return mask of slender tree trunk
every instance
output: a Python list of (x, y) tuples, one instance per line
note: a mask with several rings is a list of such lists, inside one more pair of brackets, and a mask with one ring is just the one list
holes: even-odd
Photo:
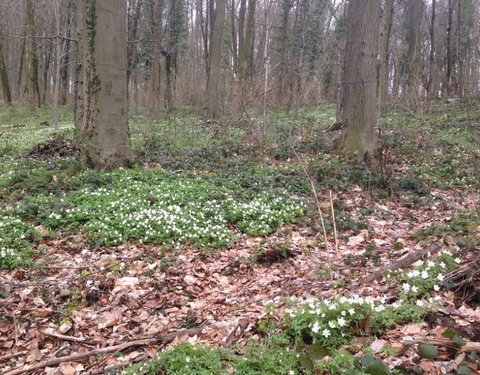
[(17, 81), (16, 93), (16, 97), (17, 101), (21, 102), (22, 92), (22, 80), (25, 61), (26, 48), (27, 42), (27, 37), (25, 37), (22, 42), (19, 65)]
[(462, 1), (457, 0), (457, 49), (458, 71), (458, 96), (463, 99), (464, 93), (464, 53), (463, 49), (461, 45), (462, 33), (462, 22), (463, 24), (462, 15)]
[(41, 96), (40, 95), (40, 91), (38, 91), (38, 96), (42, 98), (41, 99), (40, 104), (45, 104), (47, 100), (47, 94), (50, 84), (49, 74), (50, 72), (50, 67), (52, 59), (54, 47), (54, 42), (50, 40), (47, 45), (44, 56), (44, 60), (43, 81), (43, 92)]
[(86, 165), (98, 169), (112, 169), (128, 165), (132, 159), (132, 154), (129, 136), (128, 121), (127, 80), (127, 38), (126, 15), (126, 2), (115, 0), (84, 0), (84, 34), (85, 94), (85, 110), (83, 120), (83, 137), (86, 147)]
[(283, 104), (287, 91), (286, 85), (289, 72), (288, 60), (288, 23), (290, 11), (293, 5), (290, 0), (282, 0), (282, 21), (280, 33), (280, 39), (279, 43), (280, 49), (280, 59), (279, 63), (280, 67), (278, 74), (278, 83), (277, 100), (278, 104)]
[(151, 85), (151, 109), (157, 119), (160, 113), (161, 83), (161, 47), (163, 30), (162, 25), (163, 0), (154, 0), (152, 10), (151, 19), (153, 39), (153, 49), (150, 67)]
[(11, 106), (12, 104), (12, 98), (10, 85), (8, 76), (7, 67), (3, 51), (3, 39), (1, 35), (0, 36), (0, 78), (2, 82), (2, 86), (4, 99), (7, 104), (7, 105)]
[(447, 29), (446, 52), (446, 65), (447, 63), (446, 71), (445, 92), (448, 97), (451, 92), (452, 81), (453, 63), (452, 44), (453, 10), (454, 10), (453, 5), (453, 0), (448, 0), (448, 14)]
[(35, 30), (35, 17), (34, 0), (27, 0), (27, 8), (26, 6), (27, 14), (27, 104), (29, 111), (34, 112), (40, 105), (40, 101), (38, 75), (38, 62), (36, 42), (33, 37)]
[(436, 0), (432, 0), (432, 9), (430, 29), (430, 44), (429, 67), (429, 73), (427, 87), (427, 97), (426, 112), (429, 112), (431, 107), (431, 103), (434, 97), (434, 91), (435, 85), (434, 81), (435, 75), (434, 68), (435, 70), (435, 30), (436, 8)]
[[(63, 47), (64, 41), (58, 37), (55, 41), (56, 45), (55, 68), (54, 90), (53, 103), (53, 125), (57, 131), (59, 127), (59, 120), (60, 114), (59, 109), (60, 87), (61, 81), (62, 63)], [(60, 7), (59, 0), (54, 0), (55, 2), (54, 6), (55, 10), (55, 20), (57, 36), (61, 33), (60, 24)]]
[(220, 115), (221, 107), (220, 95), (219, 90), (220, 86), (221, 70), (222, 46), (225, 22), (226, 0), (216, 0), (215, 15), (213, 20), (210, 43), (209, 58), (209, 68), (207, 80), (207, 88), (206, 92), (207, 98), (207, 113), (210, 118), (216, 118)]
[(393, 23), (394, 5), (394, 0), (385, 0), (384, 19), (383, 42), (382, 48), (381, 55), (381, 60), (379, 77), (380, 81), (379, 86), (379, 98), (381, 103), (388, 101), (389, 73), (390, 49), (390, 43), (392, 27)]
[(337, 151), (350, 157), (357, 162), (369, 161), (375, 157), (375, 129), (377, 121), (377, 69), (381, 0), (355, 0), (349, 2), (347, 16), (345, 60), (344, 64), (343, 121), (344, 126), (336, 147)]
[(77, 42), (76, 43), (77, 50), (76, 51), (75, 77), (74, 94), (75, 98), (74, 109), (75, 137), (77, 138), (81, 135), (82, 131), (84, 111), (84, 83), (85, 75), (83, 59), (84, 49), (84, 7), (83, 0), (76, 0), (75, 10), (76, 16), (76, 24), (75, 33)]

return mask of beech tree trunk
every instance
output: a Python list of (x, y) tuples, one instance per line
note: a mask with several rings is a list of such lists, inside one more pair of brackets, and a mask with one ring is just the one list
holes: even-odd
[(386, 101), (388, 98), (389, 72), (390, 50), (390, 43), (392, 27), (393, 23), (394, 5), (394, 0), (385, 0), (384, 17), (383, 44), (382, 48), (381, 55), (380, 71), (379, 76), (380, 81), (379, 86), (379, 98), (381, 103)]
[(219, 94), (221, 71), (222, 46), (225, 22), (226, 0), (216, 0), (216, 5), (214, 13), (214, 17), (212, 25), (210, 43), (209, 58), (207, 84), (207, 88), (206, 92), (207, 98), (207, 113), (209, 117), (213, 119), (219, 116), (221, 109), (220, 92)]
[(407, 11), (407, 36), (408, 48), (406, 58), (406, 91), (412, 94), (414, 94), (418, 87), (417, 81), (419, 76), (419, 71), (418, 66), (420, 29), (422, 21), (424, 6), (423, 0), (409, 0)]
[(6, 63), (3, 51), (3, 39), (1, 35), (0, 36), (0, 78), (2, 82), (3, 96), (6, 103), (10, 106), (12, 105), (12, 98), (10, 85), (8, 76), (7, 67), (7, 63)]
[(83, 41), (84, 35), (83, 36), (84, 23), (84, 9), (83, 0), (76, 0), (75, 8), (76, 16), (76, 26), (75, 33), (77, 41), (76, 44), (76, 55), (75, 78), (74, 94), (75, 96), (74, 111), (75, 133), (75, 138), (77, 138), (81, 135), (82, 131), (84, 111), (84, 74), (85, 74), (83, 62), (83, 55), (84, 45)]
[(446, 63), (447, 65), (446, 70), (445, 85), (444, 89), (446, 96), (449, 96), (451, 92), (452, 80), (453, 64), (452, 41), (453, 14), (454, 7), (453, 0), (448, 0), (448, 14), (447, 29), (446, 52)]
[(153, 39), (153, 43), (152, 56), (150, 66), (150, 77), (151, 99), (150, 108), (158, 119), (160, 113), (161, 93), (161, 47), (163, 31), (162, 24), (163, 0), (153, 0), (153, 4), (151, 8), (151, 24)]
[(368, 162), (375, 157), (375, 129), (377, 122), (377, 69), (381, 0), (351, 0), (348, 5), (347, 16), (343, 90), (343, 130), (336, 146), (337, 152), (352, 158), (356, 162)]
[(93, 168), (109, 170), (130, 165), (132, 158), (132, 154), (129, 135), (128, 121), (127, 84), (127, 38), (126, 15), (126, 2), (114, 0), (83, 0), (84, 9), (83, 58), (85, 70), (84, 91), (85, 108), (83, 118), (82, 137), (86, 147), (86, 165)]
[(35, 17), (34, 0), (27, 0), (27, 5), (26, 9), (27, 15), (27, 104), (29, 111), (34, 112), (40, 105), (40, 92), (38, 78), (38, 60), (36, 43), (33, 37), (35, 33)]
[(430, 29), (430, 44), (429, 67), (429, 73), (427, 87), (427, 98), (426, 111), (429, 112), (431, 107), (431, 103), (434, 97), (434, 88), (435, 86), (434, 81), (435, 71), (434, 73), (435, 65), (435, 30), (436, 8), (436, 0), (432, 0), (432, 9)]

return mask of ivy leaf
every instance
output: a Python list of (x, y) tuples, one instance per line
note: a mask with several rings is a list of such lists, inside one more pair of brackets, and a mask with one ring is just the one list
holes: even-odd
[(300, 354), (299, 359), (300, 365), (304, 368), (308, 370), (313, 370), (314, 368), (314, 366), (312, 361), (305, 353), (301, 353), (303, 354)]
[(314, 344), (307, 347), (307, 354), (309, 358), (313, 361), (317, 361), (321, 360), (326, 356), (329, 354), (328, 350), (324, 347), (318, 344)]
[(363, 366), (367, 367), (377, 359), (373, 356), (368, 354), (367, 355), (363, 355), (361, 358), (361, 362)]
[(463, 346), (466, 345), (466, 341), (460, 336), (459, 335), (455, 335), (452, 340), (453, 342), (459, 346)]
[(450, 329), (448, 329), (442, 333), (442, 336), (450, 339), (453, 339), (457, 334), (454, 330)]
[(462, 366), (457, 369), (457, 374), (460, 375), (471, 375), (471, 371), (469, 367), (467, 366)]
[(366, 367), (366, 371), (368, 374), (375, 375), (389, 375), (390, 373), (389, 369), (387, 367), (384, 363), (377, 359), (375, 359)]
[(426, 359), (435, 359), (438, 355), (438, 350), (436, 346), (431, 344), (418, 344), (418, 349), (420, 356)]

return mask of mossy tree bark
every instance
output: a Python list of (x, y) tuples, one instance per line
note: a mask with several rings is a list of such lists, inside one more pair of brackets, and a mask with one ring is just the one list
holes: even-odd
[(356, 162), (371, 161), (375, 154), (375, 129), (377, 122), (377, 74), (379, 34), (381, 0), (350, 0), (347, 12), (346, 43), (344, 69), (343, 94), (343, 130), (336, 146), (337, 152), (353, 158)]
[(128, 127), (127, 80), (127, 38), (126, 15), (126, 2), (115, 0), (84, 0), (83, 61), (85, 74), (84, 85), (84, 100), (85, 104), (81, 138), (84, 142), (86, 147), (86, 165), (93, 168), (109, 170), (129, 165), (132, 160), (132, 154)]

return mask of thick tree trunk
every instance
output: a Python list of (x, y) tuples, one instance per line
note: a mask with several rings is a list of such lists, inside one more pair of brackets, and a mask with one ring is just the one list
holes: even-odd
[(27, 0), (27, 5), (26, 9), (27, 13), (27, 104), (29, 111), (34, 112), (40, 105), (40, 101), (38, 75), (38, 61), (36, 43), (33, 37), (35, 30), (35, 19), (34, 0)]
[(407, 36), (408, 48), (406, 58), (406, 91), (416, 97), (415, 92), (418, 92), (418, 83), (419, 71), (418, 67), (419, 59), (419, 47), (420, 29), (422, 21), (424, 8), (424, 4), (423, 0), (409, 0), (407, 11)]
[(209, 117), (213, 119), (216, 118), (220, 115), (221, 107), (220, 93), (219, 93), (221, 73), (221, 68), (222, 46), (225, 22), (226, 0), (216, 0), (215, 15), (213, 21), (211, 33), (209, 56), (209, 67), (207, 81), (207, 88), (206, 92), (207, 98), (207, 113)]
[(393, 23), (394, 5), (394, 0), (385, 0), (384, 17), (383, 44), (382, 46), (381, 57), (380, 71), (379, 76), (380, 81), (379, 86), (379, 98), (381, 103), (382, 103), (388, 100), (389, 72), (390, 50), (390, 43), (392, 27)]
[(127, 82), (127, 39), (126, 16), (126, 2), (115, 0), (84, 0), (84, 31), (85, 97), (85, 110), (83, 120), (83, 137), (86, 147), (86, 162), (88, 166), (97, 169), (111, 169), (126, 166), (132, 161), (132, 154), (129, 136), (128, 121)]
[(346, 43), (344, 69), (343, 94), (343, 130), (336, 147), (337, 151), (350, 157), (357, 162), (371, 161), (375, 154), (375, 129), (377, 121), (377, 69), (381, 0), (351, 0), (348, 6), (346, 33)]

